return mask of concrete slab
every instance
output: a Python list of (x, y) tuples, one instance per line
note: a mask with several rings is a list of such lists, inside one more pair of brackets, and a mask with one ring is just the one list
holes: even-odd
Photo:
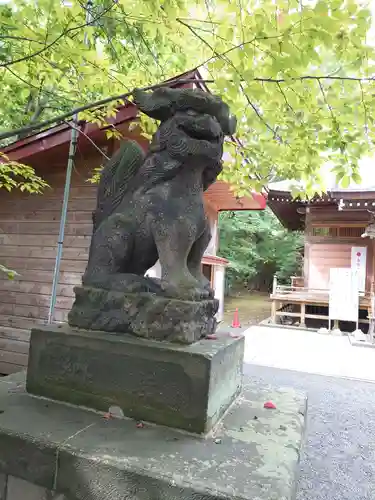
[(348, 338), (350, 342), (353, 347), (360, 347), (375, 348), (375, 343), (369, 342), (366, 340), (358, 340), (353, 336), (355, 335), (348, 335)]
[[(305, 394), (292, 390), (281, 390), (258, 384), (246, 378), (242, 395), (230, 409), (213, 433), (204, 438), (168, 428), (150, 424), (139, 427), (135, 421), (127, 419), (104, 419), (98, 414), (31, 396), (19, 389), (11, 391), (15, 384), (0, 381), (0, 445), (0, 474), (12, 475), (66, 495), (67, 500), (122, 500), (126, 498), (134, 500), (176, 498), (191, 500), (230, 500), (234, 498), (248, 500), (294, 500), (301, 444), (303, 439), (306, 404)], [(264, 402), (271, 399), (277, 407), (273, 410), (264, 409)]]
[[(55, 479), (56, 457), (58, 447), (78, 431), (97, 422), (98, 418), (96, 414), (62, 405), (49, 401), (30, 397), (25, 391), (25, 373), (23, 373), (17, 377), (17, 381), (9, 381), (8, 376), (0, 380), (0, 472), (6, 472), (52, 490)], [(22, 375), (24, 382), (20, 381)]]
[(327, 376), (340, 377), (375, 382), (375, 351), (371, 349), (360, 349), (353, 347), (350, 343), (348, 336), (339, 336), (321, 335), (316, 332), (311, 331), (281, 328), (271, 328), (263, 326), (255, 326), (248, 329), (245, 333), (245, 353), (244, 362), (265, 366)]

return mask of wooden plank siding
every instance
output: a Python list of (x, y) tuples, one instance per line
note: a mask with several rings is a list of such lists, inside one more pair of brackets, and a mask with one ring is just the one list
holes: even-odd
[[(305, 252), (305, 286), (318, 289), (327, 289), (329, 285), (329, 269), (333, 267), (351, 267), (351, 246), (362, 246), (367, 247), (366, 291), (370, 291), (374, 273), (373, 264), (373, 246), (369, 239), (362, 239), (360, 235), (368, 222), (369, 218), (369, 212), (356, 210), (350, 211), (338, 211), (336, 207), (326, 206), (328, 207), (310, 207), (306, 215)], [(333, 229), (329, 234), (318, 234), (317, 228)]]
[[(42, 196), (25, 194), (17, 192), (7, 193), (1, 191), (0, 206), (0, 262), (21, 274), (16, 279), (10, 280), (5, 277), (0, 277), (0, 373), (11, 373), (19, 370), (27, 364), (27, 359), (30, 328), (36, 324), (45, 322), (48, 316), (56, 254), (65, 178), (64, 170), (60, 168), (41, 174), (51, 187)], [(74, 299), (73, 286), (81, 283), (81, 277), (86, 265), (92, 229), (91, 216), (95, 205), (96, 187), (86, 182), (92, 168), (98, 165), (98, 158), (82, 160), (75, 166), (72, 176), (72, 187), (70, 193), (64, 243), (54, 319), (56, 321), (65, 321)]]
[(309, 251), (309, 276), (308, 287), (315, 289), (328, 289), (329, 285), (329, 280), (330, 268), (339, 267), (343, 267), (347, 268), (351, 266), (351, 245), (330, 243), (319, 243), (315, 244), (310, 244)]

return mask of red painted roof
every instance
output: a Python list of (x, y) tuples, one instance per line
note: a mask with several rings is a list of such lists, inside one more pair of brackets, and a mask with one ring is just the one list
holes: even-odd
[(229, 264), (229, 260), (226, 259), (222, 257), (207, 254), (203, 256), (202, 260), (202, 264), (213, 265), (221, 265), (226, 266)]
[(206, 198), (213, 204), (218, 211), (241, 210), (263, 210), (266, 206), (266, 199), (262, 194), (254, 192), (249, 196), (238, 198), (232, 190), (230, 185), (223, 181), (217, 181), (209, 187), (205, 194)]
[[(27, 137), (11, 144), (2, 150), (11, 159), (15, 161), (24, 161), (37, 154), (54, 148), (61, 145), (69, 145), (71, 134), (71, 127), (67, 124), (62, 124), (50, 128), (39, 133)], [(119, 129), (125, 123), (135, 119), (137, 116), (137, 108), (131, 102), (119, 107), (115, 118), (111, 118), (106, 121)], [(88, 142), (85, 136), (96, 142), (96, 140), (107, 142), (105, 138), (105, 130), (110, 127), (100, 128), (95, 124), (91, 123), (81, 123), (80, 128), (81, 132), (78, 139), (84, 142)]]

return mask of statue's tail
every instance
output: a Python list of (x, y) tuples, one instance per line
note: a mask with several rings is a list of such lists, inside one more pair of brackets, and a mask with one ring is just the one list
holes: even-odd
[(105, 166), (102, 172), (98, 188), (97, 202), (97, 206), (93, 216), (94, 231), (101, 223), (105, 219), (112, 213), (113, 213), (122, 200), (125, 194), (128, 190), (131, 179), (135, 176), (144, 161), (145, 156), (141, 147), (135, 141), (127, 140), (122, 143), (120, 147)]

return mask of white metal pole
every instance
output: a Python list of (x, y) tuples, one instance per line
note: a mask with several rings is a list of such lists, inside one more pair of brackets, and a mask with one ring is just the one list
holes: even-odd
[(74, 120), (74, 128), (71, 129), (71, 136), (65, 183), (62, 209), (60, 222), (58, 242), (57, 253), (55, 263), (53, 278), (51, 297), (48, 318), (48, 324), (52, 323), (55, 305), (56, 303), (57, 289), (59, 278), (65, 231), (69, 196), (70, 192), (71, 178), (78, 137), (76, 125), (77, 123), (77, 118), (75, 115)]
[[(59, 280), (62, 255), (68, 206), (71, 183), (71, 178), (78, 138), (77, 128), (78, 120), (77, 114), (73, 116), (73, 126), (71, 129), (71, 137), (70, 142), (66, 176), (64, 190), (63, 202), (59, 230), (58, 244), (53, 277), (51, 296), (48, 317), (48, 324), (52, 324), (57, 295), (57, 288)], [(92, 14), (91, 13), (93, 5), (92, 0), (88, 0), (86, 7), (86, 23), (89, 24), (92, 18)], [(88, 38), (86, 30), (84, 36), (84, 42), (86, 46), (88, 43)]]

